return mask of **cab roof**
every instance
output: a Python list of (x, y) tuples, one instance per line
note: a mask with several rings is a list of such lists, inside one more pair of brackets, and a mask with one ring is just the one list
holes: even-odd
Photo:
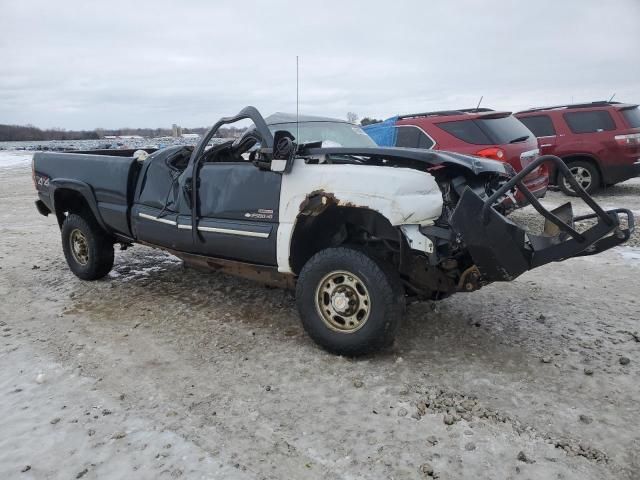
[(297, 115), (294, 113), (277, 112), (265, 118), (267, 125), (274, 125), (286, 123), (294, 123), (298, 120), (300, 123), (313, 122), (321, 122), (344, 123), (351, 123), (345, 120), (319, 116), (305, 115)]

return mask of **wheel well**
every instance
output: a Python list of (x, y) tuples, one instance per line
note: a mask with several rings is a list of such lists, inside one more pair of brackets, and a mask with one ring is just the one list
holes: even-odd
[[(601, 184), (603, 180), (602, 172), (598, 161), (593, 157), (586, 155), (572, 155), (561, 158), (567, 166), (570, 162), (579, 161), (583, 161), (591, 164), (595, 167), (599, 174)], [(558, 182), (558, 178), (559, 174), (557, 168), (554, 177), (554, 182), (557, 186)]]
[(90, 207), (84, 196), (78, 191), (66, 188), (58, 188), (54, 194), (54, 206), (57, 219), (60, 227), (67, 215), (72, 213), (84, 215), (94, 215)]
[(392, 226), (388, 219), (381, 214), (373, 210), (364, 208), (329, 205), (320, 212), (303, 212), (297, 218), (295, 227), (291, 238), (290, 263), (292, 269), (297, 275), (306, 262), (316, 253), (328, 247), (334, 247), (347, 243), (361, 245), (365, 248), (371, 248), (375, 245), (379, 252), (387, 249), (390, 254), (393, 250), (388, 247), (390, 243), (399, 242), (400, 238), (398, 230)]

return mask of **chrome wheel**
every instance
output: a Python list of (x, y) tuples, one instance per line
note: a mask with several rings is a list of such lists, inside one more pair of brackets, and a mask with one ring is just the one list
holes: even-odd
[(327, 326), (332, 330), (345, 333), (352, 333), (360, 329), (366, 322), (369, 317), (371, 302), (369, 294), (363, 282), (355, 275), (346, 271), (334, 271), (324, 276), (317, 287), (315, 298), (317, 311)]
[(75, 261), (82, 265), (86, 265), (89, 260), (89, 251), (87, 239), (85, 235), (78, 229), (74, 229), (71, 233), (69, 239), (71, 250), (73, 256)]
[[(583, 189), (588, 191), (591, 186), (593, 182), (593, 178), (590, 171), (584, 167), (580, 166), (573, 167), (569, 167), (569, 169), (574, 178)], [(566, 189), (573, 191), (573, 188), (566, 178), (562, 177), (563, 184)]]

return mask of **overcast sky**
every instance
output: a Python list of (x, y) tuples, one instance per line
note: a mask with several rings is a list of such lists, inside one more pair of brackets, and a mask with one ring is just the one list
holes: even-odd
[(188, 127), (206, 126), (251, 104), (266, 114), (278, 111), (295, 111), (295, 55), (300, 55), (300, 112), (342, 117), (350, 110), (362, 116), (386, 117), (399, 113), (475, 106), (482, 94), (483, 106), (511, 110), (559, 102), (603, 100), (616, 93), (616, 99), (640, 103), (640, 0), (388, 1), (252, 1), (192, 0), (172, 1), (0, 0), (0, 122), (72, 129), (103, 127), (168, 127), (174, 122)]

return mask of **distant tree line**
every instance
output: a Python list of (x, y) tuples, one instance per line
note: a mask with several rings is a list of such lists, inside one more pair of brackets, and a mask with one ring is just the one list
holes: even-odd
[[(22, 126), (14, 125), (0, 125), (0, 141), (24, 141), (73, 140), (83, 140), (100, 139), (106, 136), (127, 136), (158, 137), (171, 136), (173, 131), (169, 128), (129, 128), (107, 129), (99, 128), (92, 130), (68, 130), (59, 128), (51, 129), (41, 129), (31, 125)], [(221, 128), (215, 137), (234, 138), (241, 136), (248, 128), (239, 128), (231, 126)], [(208, 129), (207, 127), (199, 127), (195, 128), (182, 128), (182, 133), (195, 133), (201, 135), (205, 134)], [(365, 117), (359, 122), (363, 126), (383, 122), (375, 118)], [(347, 112), (347, 120), (352, 123), (357, 123), (358, 115), (352, 112)]]
[(247, 129), (246, 127), (241, 128), (231, 127), (222, 127), (215, 136), (219, 138), (236, 138), (241, 136)]
[(24, 126), (10, 125), (0, 125), (0, 141), (19, 141), (42, 140), (70, 140), (93, 139), (99, 139), (97, 131), (75, 131), (60, 129), (53, 129), (43, 130), (31, 125)]
[[(167, 128), (131, 128), (82, 130), (78, 131), (74, 130), (58, 129), (41, 129), (31, 125), (22, 126), (14, 125), (0, 125), (0, 141), (34, 141), (63, 140), (87, 140), (104, 138), (106, 136), (128, 136), (135, 135), (145, 137), (160, 137), (172, 135), (172, 130)], [(223, 128), (219, 131), (217, 136), (227, 138), (240, 136), (247, 128), (241, 128), (230, 127), (228, 128)], [(202, 135), (208, 130), (204, 127), (196, 128), (183, 128), (182, 133), (196, 133)]]
[(133, 135), (147, 137), (154, 137), (171, 136), (172, 130), (168, 128), (157, 128), (153, 129), (149, 128), (129, 128), (107, 129), (99, 128), (95, 130), (98, 134), (98, 138), (102, 138), (105, 136), (129, 136)]

